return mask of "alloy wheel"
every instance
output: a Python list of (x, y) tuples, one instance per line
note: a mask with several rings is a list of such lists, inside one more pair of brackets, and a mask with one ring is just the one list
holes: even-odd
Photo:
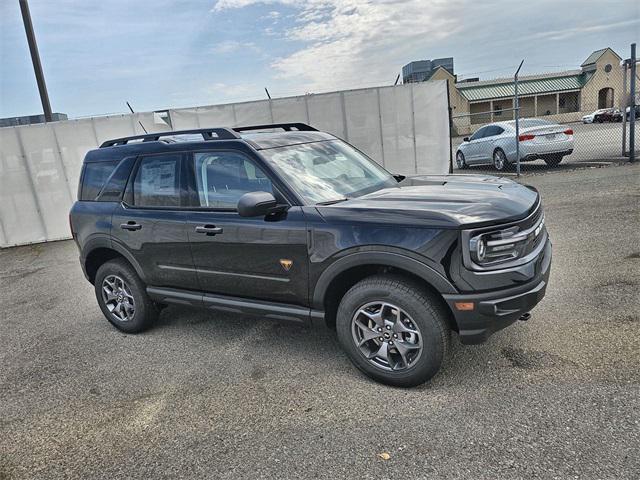
[(494, 154), (494, 165), (497, 170), (503, 170), (506, 164), (506, 159), (505, 154), (501, 150), (497, 150)]
[(135, 301), (130, 289), (122, 278), (116, 275), (107, 275), (102, 282), (102, 298), (107, 309), (115, 320), (119, 322), (127, 322), (133, 320), (135, 313)]
[(463, 169), (467, 166), (466, 165), (463, 153), (462, 152), (457, 152), (456, 157), (456, 161), (458, 169)]
[(422, 353), (423, 347), (422, 336), (418, 327), (412, 319), (404, 310), (390, 303), (377, 301), (365, 304), (357, 310), (352, 319), (352, 338), (358, 349), (369, 362), (378, 368), (389, 371), (398, 371), (405, 370), (415, 365)]

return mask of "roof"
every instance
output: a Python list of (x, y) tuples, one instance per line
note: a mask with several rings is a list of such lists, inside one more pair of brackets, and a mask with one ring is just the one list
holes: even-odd
[[(564, 72), (560, 73), (539, 76), (525, 77), (519, 82), (519, 95), (536, 95), (554, 93), (565, 91), (580, 90), (591, 77), (591, 73)], [(476, 82), (457, 84), (456, 86), (462, 95), (470, 101), (478, 101), (512, 97), (516, 94), (513, 79), (506, 80), (485, 82)]]
[[(214, 146), (221, 149), (260, 150), (285, 146), (331, 140), (336, 140), (335, 136), (325, 132), (318, 131), (304, 124), (273, 124), (247, 127), (203, 129), (187, 131), (179, 131), (156, 133), (127, 137), (106, 141), (99, 148), (89, 151), (84, 159), (85, 163), (113, 160), (133, 155), (155, 153), (209, 150)], [(284, 131), (257, 131), (266, 129), (275, 130), (284, 127)], [(292, 130), (288, 127), (300, 128), (300, 130)], [(179, 136), (186, 137), (183, 141)], [(210, 135), (212, 132), (218, 136)]]
[(591, 65), (597, 62), (597, 61), (605, 52), (610, 51), (620, 59), (621, 59), (617, 53), (610, 48), (608, 47), (592, 52), (589, 56), (581, 65), (581, 67), (583, 67)]

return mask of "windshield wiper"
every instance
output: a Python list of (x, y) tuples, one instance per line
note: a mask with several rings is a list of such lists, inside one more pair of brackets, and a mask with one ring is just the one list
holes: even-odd
[(349, 199), (347, 198), (340, 198), (338, 199), (321, 202), (316, 203), (316, 205), (330, 205), (346, 201)]

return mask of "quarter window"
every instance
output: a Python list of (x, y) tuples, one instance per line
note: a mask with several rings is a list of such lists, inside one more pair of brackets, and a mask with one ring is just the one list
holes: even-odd
[(105, 183), (116, 167), (118, 161), (103, 161), (105, 162), (86, 163), (84, 169), (84, 173), (82, 181), (82, 188), (80, 194), (80, 200), (87, 200), (91, 201), (95, 200)]
[(199, 206), (213, 208), (235, 209), (241, 196), (248, 192), (263, 191), (273, 193), (273, 187), (271, 182), (262, 170), (242, 154), (231, 152), (203, 152), (194, 154), (194, 166)]
[(143, 157), (139, 165), (136, 175), (133, 188), (134, 202), (135, 206), (176, 207), (180, 206), (180, 160), (181, 156), (176, 154)]

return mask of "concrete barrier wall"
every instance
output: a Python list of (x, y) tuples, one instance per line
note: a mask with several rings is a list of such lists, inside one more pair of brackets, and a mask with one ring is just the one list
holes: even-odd
[(445, 80), (415, 84), (354, 90), (259, 101), (169, 110), (172, 128), (152, 112), (98, 117), (0, 129), (0, 247), (69, 238), (68, 212), (76, 197), (78, 181), (84, 155), (105, 140), (144, 133), (139, 122), (150, 132), (212, 127), (289, 122), (304, 122), (349, 141), (393, 173), (407, 174), (424, 173), (447, 173), (449, 162), (448, 106)]

